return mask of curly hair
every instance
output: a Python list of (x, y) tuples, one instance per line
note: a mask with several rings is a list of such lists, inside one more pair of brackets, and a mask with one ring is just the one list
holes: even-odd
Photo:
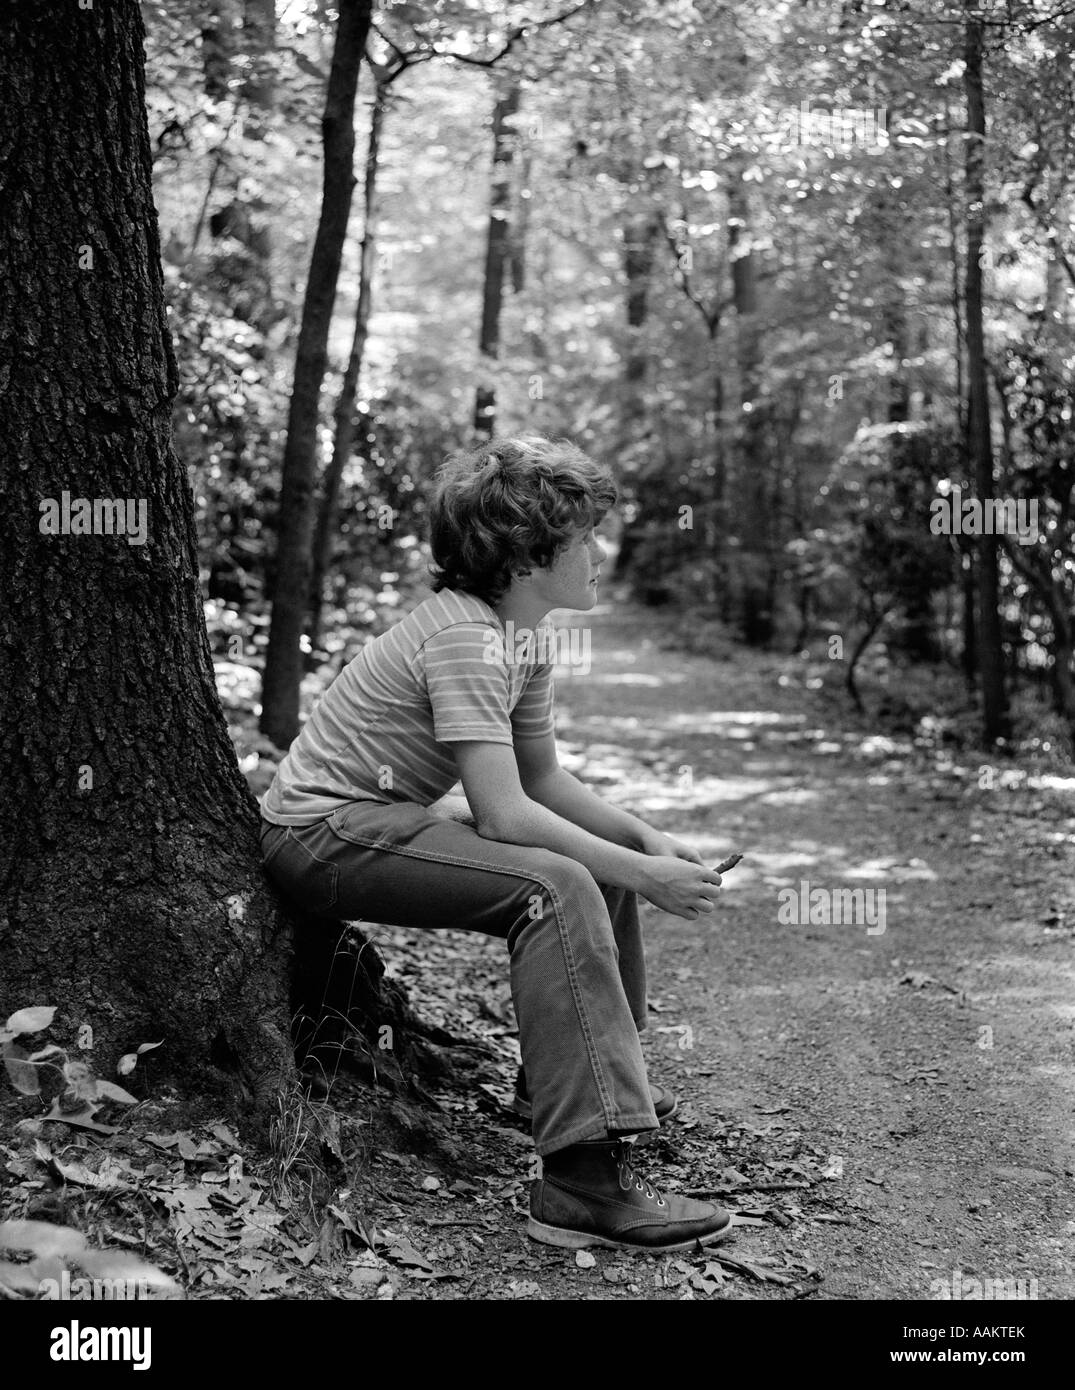
[(579, 531), (596, 525), (616, 502), (617, 493), (611, 472), (566, 440), (551, 441), (535, 434), (492, 440), (472, 452), (454, 456), (440, 468), (430, 506), (433, 590), (462, 589), (494, 605), (508, 589), (515, 574), (549, 564)]

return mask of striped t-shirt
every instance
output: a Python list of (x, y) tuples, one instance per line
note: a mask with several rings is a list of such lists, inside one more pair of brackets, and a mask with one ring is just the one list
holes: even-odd
[(315, 823), (353, 801), (411, 801), (427, 806), (445, 794), (458, 780), (458, 769), (449, 744), (473, 740), (513, 745), (517, 739), (544, 737), (553, 731), (553, 667), (530, 658), (523, 647), (505, 651), (505, 628), (489, 604), (465, 592), (445, 589), (421, 602), (410, 614), (364, 647), (327, 689), (278, 768), (272, 784), (261, 799), (262, 815), (271, 823), (297, 826)]

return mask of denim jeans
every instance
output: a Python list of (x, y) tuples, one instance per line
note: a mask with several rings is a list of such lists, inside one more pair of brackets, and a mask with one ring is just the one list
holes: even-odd
[(469, 826), (441, 817), (416, 803), (355, 802), (310, 827), (281, 827), (262, 821), (261, 850), (267, 876), (300, 908), (319, 916), (408, 927), (473, 930), (504, 939), (509, 952), (511, 985), (526, 1079), (533, 1108), (533, 1137), (542, 1156), (578, 1142), (657, 1129), (638, 1032), (646, 1023), (645, 961), (635, 894), (627, 890), (598, 884), (585, 866), (556, 852), (485, 839)]

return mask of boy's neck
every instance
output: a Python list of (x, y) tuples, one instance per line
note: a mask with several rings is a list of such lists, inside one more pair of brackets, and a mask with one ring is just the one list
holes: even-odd
[(524, 629), (534, 630), (550, 610), (547, 604), (533, 594), (513, 592), (514, 584), (498, 603), (492, 606), (506, 629), (509, 620), (513, 625), (515, 630)]

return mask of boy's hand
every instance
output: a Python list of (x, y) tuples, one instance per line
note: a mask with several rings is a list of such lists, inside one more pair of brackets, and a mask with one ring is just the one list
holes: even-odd
[(692, 860), (671, 856), (653, 857), (645, 864), (638, 890), (641, 895), (656, 906), (675, 915), (688, 919), (695, 919), (703, 913), (712, 912), (722, 879), (716, 871)]
[(701, 865), (705, 863), (698, 853), (689, 846), (653, 829), (648, 828), (640, 839), (639, 849), (643, 854), (661, 857), (674, 857)]

